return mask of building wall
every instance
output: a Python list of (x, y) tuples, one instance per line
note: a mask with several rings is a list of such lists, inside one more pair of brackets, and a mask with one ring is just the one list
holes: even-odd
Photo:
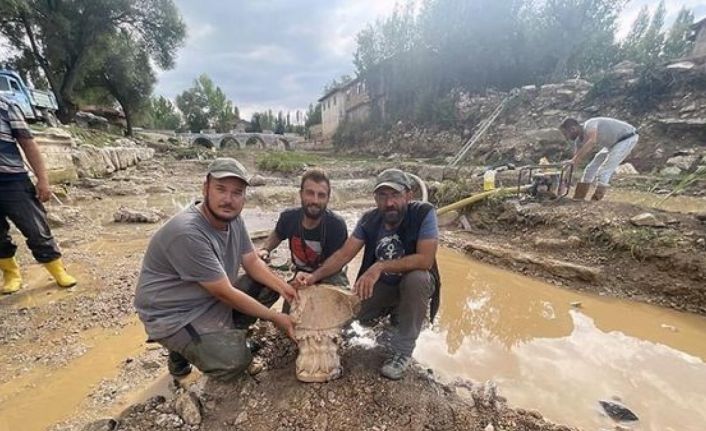
[(706, 24), (703, 24), (698, 30), (694, 44), (692, 52), (692, 57), (697, 57), (706, 56)]
[(321, 102), (322, 106), (322, 133), (325, 140), (331, 139), (341, 121), (342, 121), (345, 115), (345, 107), (344, 92), (339, 90), (330, 95)]

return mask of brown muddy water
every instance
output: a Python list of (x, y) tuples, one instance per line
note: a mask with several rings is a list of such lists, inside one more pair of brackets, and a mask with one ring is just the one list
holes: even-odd
[(700, 213), (706, 212), (706, 198), (702, 197), (688, 196), (672, 196), (665, 200), (665, 196), (647, 192), (633, 190), (619, 189), (614, 189), (606, 196), (606, 200), (616, 202), (621, 202), (650, 207), (670, 212), (691, 213), (691, 212)]
[(633, 430), (669, 431), (704, 431), (706, 423), (706, 318), (639, 303), (581, 293), (557, 287), (471, 260), (451, 250), (442, 250), (439, 257), (443, 283), (442, 306), (434, 326), (420, 336), (415, 356), (420, 363), (447, 378), (463, 377), (475, 381), (493, 380), (512, 406), (536, 409), (555, 422), (578, 426), (586, 430), (613, 429), (615, 424), (600, 412), (598, 400), (621, 399), (641, 420), (629, 425)]

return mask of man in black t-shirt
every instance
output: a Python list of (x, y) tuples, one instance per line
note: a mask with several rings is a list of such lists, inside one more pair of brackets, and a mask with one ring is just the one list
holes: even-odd
[[(301, 207), (288, 209), (281, 213), (275, 228), (270, 234), (258, 253), (263, 260), (268, 260), (271, 253), (284, 239), (288, 240), (292, 262), (295, 268), (295, 272), (306, 272), (310, 273), (317, 269), (326, 259), (343, 246), (348, 236), (346, 222), (339, 216), (326, 208), (330, 198), (330, 182), (326, 174), (319, 170), (309, 170), (302, 177), (300, 188)], [(322, 281), (327, 283), (348, 287), (348, 281), (344, 269)]]

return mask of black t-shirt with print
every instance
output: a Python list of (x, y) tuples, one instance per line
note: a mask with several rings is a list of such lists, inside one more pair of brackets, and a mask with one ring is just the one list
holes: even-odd
[(346, 223), (340, 216), (326, 209), (322, 221), (317, 228), (309, 230), (302, 227), (303, 212), (302, 208), (292, 208), (284, 211), (280, 214), (275, 230), (279, 238), (288, 240), (292, 261), (299, 271), (311, 272), (318, 268), (326, 259), (343, 246), (348, 236)]

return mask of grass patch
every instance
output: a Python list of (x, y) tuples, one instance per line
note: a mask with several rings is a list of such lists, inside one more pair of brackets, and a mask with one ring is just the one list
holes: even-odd
[(113, 144), (116, 139), (122, 138), (125, 136), (110, 133), (105, 131), (90, 129), (85, 129), (72, 124), (71, 125), (65, 126), (69, 133), (76, 139), (80, 140), (80, 143), (85, 144), (92, 145), (96, 147), (104, 147), (113, 145)]
[(650, 249), (652, 251), (663, 248), (677, 248), (681, 236), (676, 232), (666, 229), (657, 229), (649, 227), (642, 227), (632, 226), (630, 227), (619, 227), (611, 229), (607, 232), (608, 241), (606, 241), (612, 249), (623, 250), (629, 251), (633, 257), (638, 260), (642, 260), (651, 254)]
[(285, 151), (278, 151), (276, 152), (268, 152), (261, 155), (257, 158), (256, 166), (260, 170), (264, 171), (288, 173), (297, 173), (303, 171), (306, 167), (320, 163), (326, 159), (317, 155), (309, 153), (300, 153)]

